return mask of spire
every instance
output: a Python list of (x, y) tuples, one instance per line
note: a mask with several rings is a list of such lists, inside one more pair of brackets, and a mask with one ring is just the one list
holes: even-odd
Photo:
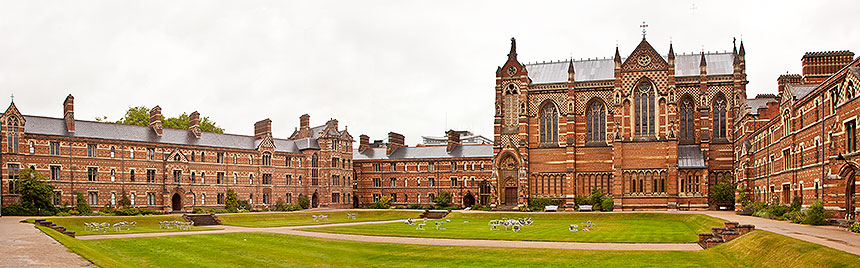
[(668, 58), (673, 59), (674, 59), (675, 55), (674, 53), (673, 46), (672, 42), (670, 40), (670, 46), (668, 54)]
[(706, 67), (707, 65), (705, 56), (704, 51), (701, 52), (700, 67)]
[(745, 56), (745, 51), (742, 39), (740, 42), (740, 46), (738, 54), (741, 56)]
[(512, 37), (511, 40), (511, 48), (509, 54), (508, 53), (509, 60), (516, 60), (517, 53), (516, 52), (516, 41), (514, 37)]
[(568, 69), (568, 73), (571, 74), (575, 73), (574, 65), (573, 62), (573, 58), (570, 58), (569, 63)]
[(616, 46), (616, 49), (614, 59), (616, 63), (620, 63), (621, 61), (621, 59), (618, 46)]
[(737, 55), (737, 49), (736, 42), (736, 38), (733, 38), (733, 55)]

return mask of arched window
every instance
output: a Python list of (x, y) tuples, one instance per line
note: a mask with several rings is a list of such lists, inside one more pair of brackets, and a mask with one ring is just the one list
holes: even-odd
[(29, 144), (29, 153), (31, 154), (35, 154), (35, 145), (33, 141), (32, 140)]
[(726, 138), (726, 124), (727, 120), (726, 115), (726, 99), (721, 95), (716, 98), (714, 102), (712, 113), (713, 117), (713, 123), (714, 127), (712, 131), (714, 132), (714, 138)]
[(518, 117), (517, 112), (519, 105), (519, 92), (516, 86), (510, 83), (507, 88), (504, 89), (503, 100), (503, 122), (505, 126), (513, 126), (517, 125), (518, 121)]
[(542, 107), (540, 114), (540, 143), (558, 143), (558, 111), (553, 103), (549, 102)]
[(586, 114), (586, 122), (587, 142), (601, 142), (605, 141), (605, 131), (606, 127), (605, 123), (606, 117), (604, 106), (602, 102), (598, 101), (593, 101), (588, 107)]
[(112, 146), (110, 148), (110, 157), (113, 158), (115, 157), (115, 148), (116, 147)]
[(788, 136), (789, 135), (791, 130), (790, 127), (790, 115), (788, 111), (786, 111), (783, 116), (783, 124), (784, 136)]
[(650, 82), (644, 82), (639, 84), (634, 95), (635, 109), (635, 134), (638, 136), (643, 136), (654, 135), (655, 123), (654, 119), (655, 115), (654, 102), (654, 91)]
[(312, 156), (312, 167), (318, 167), (318, 157), (316, 153), (315, 152)]
[(18, 122), (16, 118), (9, 118), (7, 122), (7, 144), (9, 152), (16, 153), (18, 152), (19, 135), (18, 132)]
[(269, 152), (265, 152), (264, 154), (263, 152), (262, 161), (264, 166), (270, 166), (271, 164), (271, 155)]
[(688, 96), (682, 99), (679, 109), (679, 121), (680, 125), (679, 127), (680, 131), (679, 136), (681, 140), (691, 141), (695, 139), (694, 136), (695, 131), (694, 128), (694, 105), (692, 99)]

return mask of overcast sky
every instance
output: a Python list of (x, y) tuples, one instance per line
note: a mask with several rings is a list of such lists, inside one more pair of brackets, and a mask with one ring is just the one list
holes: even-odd
[(774, 92), (778, 74), (801, 72), (800, 59), (805, 51), (848, 50), (860, 53), (860, 31), (853, 11), (860, 8), (859, 1), (586, 1), (106, 1), (0, 1), (0, 100), (14, 94), (16, 104), (23, 114), (62, 117), (62, 102), (67, 93), (75, 96), (76, 119), (91, 120), (100, 115), (117, 121), (129, 106), (161, 106), (165, 117), (196, 111), (211, 118), (230, 133), (253, 135), (253, 122), (271, 117), (275, 137), (287, 137), (298, 124), (300, 114), (309, 113), (313, 126), (335, 117), (355, 138), (366, 133), (373, 139), (385, 139), (389, 130), (405, 134), (407, 144), (421, 143), (420, 135), (442, 135), (446, 129), (470, 130), (492, 139), (494, 70), (506, 60), (510, 37), (517, 37), (520, 62), (529, 62), (614, 56), (616, 42), (625, 58), (641, 39), (641, 21), (648, 23), (647, 40), (662, 54), (667, 53), (670, 39), (676, 52), (731, 51), (733, 36), (743, 40), (747, 52), (748, 96)]

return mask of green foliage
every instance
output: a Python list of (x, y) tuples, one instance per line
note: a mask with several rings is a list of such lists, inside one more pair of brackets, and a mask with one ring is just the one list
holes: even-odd
[(800, 211), (802, 206), (802, 201), (799, 196), (795, 196), (790, 206), (790, 211)]
[(129, 198), (127, 196), (125, 192), (126, 191), (122, 191), (120, 200), (119, 200), (117, 204), (119, 208), (127, 208), (131, 206), (131, 202)]
[[(126, 112), (125, 116), (116, 122), (120, 124), (145, 126), (149, 126), (150, 115), (149, 114), (150, 109), (144, 106), (139, 106), (135, 107), (130, 107)], [(161, 121), (164, 128), (182, 129), (188, 129), (189, 123), (189, 114), (184, 113), (177, 117), (165, 118)], [(215, 122), (208, 117), (202, 117), (200, 120), (200, 129), (205, 132), (223, 133), (224, 129), (217, 126)]]
[(390, 208), (392, 199), (390, 196), (382, 196), (382, 197), (378, 199), (373, 208), (380, 209), (386, 209)]
[(310, 201), (308, 197), (304, 195), (300, 195), (298, 200), (298, 204), (301, 208), (302, 209), (308, 209), (310, 206)]
[(574, 200), (575, 200), (576, 209), (578, 209), (580, 205), (591, 205), (590, 200), (590, 198), (583, 196), (576, 196)]
[(752, 203), (752, 202), (747, 195), (747, 188), (742, 186), (736, 190), (737, 194), (737, 198), (736, 202), (739, 202), (745, 208), (749, 207)]
[(54, 215), (58, 210), (53, 204), (52, 198), (54, 197), (53, 187), (44, 181), (45, 177), (34, 170), (29, 168), (21, 169), (15, 180), (16, 189), (12, 190), (20, 195), (19, 203), (21, 208), (12, 209), (8, 215), (14, 215), (11, 213), (30, 213), (21, 215)]
[(238, 200), (238, 205), (237, 209), (240, 211), (248, 211), (252, 210), (252, 206), (249, 201), (245, 200), (240, 200), (239, 202)]
[(606, 196), (601, 189), (595, 188), (594, 189), (593, 187), (591, 196), (589, 200), (589, 204), (596, 205), (600, 205), (604, 197)]
[(601, 202), (601, 211), (612, 211), (614, 208), (614, 200), (610, 197), (606, 197), (608, 198), (604, 198)]
[(88, 215), (92, 214), (92, 210), (87, 201), (84, 197), (82, 193), (78, 192), (76, 198), (76, 210), (78, 215)]
[(282, 198), (278, 198), (278, 199), (275, 204), (274, 209), (276, 211), (286, 211), (286, 204)]
[(857, 233), (860, 233), (860, 222), (856, 222), (849, 226), (850, 231)]
[(98, 214), (102, 216), (113, 215), (114, 210), (112, 206), (108, 203), (109, 204), (106, 204), (102, 210), (100, 210)]
[(444, 191), (440, 191), (436, 197), (432, 200), (438, 207), (446, 207), (450, 204), (452, 199), (452, 195), (450, 192)]
[(735, 201), (735, 194), (737, 190), (737, 186), (735, 183), (731, 182), (731, 178), (728, 176), (724, 176), (719, 179), (717, 183), (710, 188), (710, 196), (712, 201), (718, 204), (723, 205), (733, 205)]
[(816, 200), (809, 208), (805, 213), (803, 220), (803, 224), (818, 225), (823, 225), (825, 217), (825, 212), (823, 204), (820, 200)]
[(239, 206), (238, 199), (236, 192), (232, 189), (228, 189), (227, 192), (225, 199), (225, 209), (229, 210), (234, 211), (238, 210)]
[(412, 204), (407, 206), (408, 209), (422, 209), (422, 205), (418, 204)]
[(528, 201), (528, 207), (530, 211), (544, 211), (546, 206), (561, 206), (565, 203), (563, 199), (540, 198), (529, 198)]

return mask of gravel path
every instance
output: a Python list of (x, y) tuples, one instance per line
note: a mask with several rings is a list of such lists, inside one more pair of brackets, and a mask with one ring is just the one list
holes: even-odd
[(32, 224), (26, 223), (18, 223), (26, 217), (18, 217), (4, 216), (0, 218), (0, 239), (2, 239), (0, 246), (0, 267), (87, 267), (92, 265), (90, 262), (71, 252), (61, 244), (38, 229)]

